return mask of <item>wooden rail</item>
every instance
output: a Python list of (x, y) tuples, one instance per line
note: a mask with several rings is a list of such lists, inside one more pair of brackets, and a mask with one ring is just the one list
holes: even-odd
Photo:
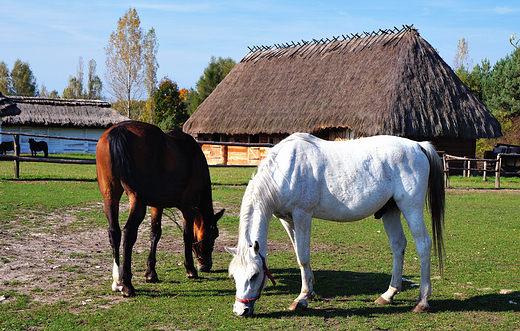
[[(462, 171), (463, 176), (468, 177), (473, 173), (483, 173), (483, 181), (487, 181), (487, 173), (495, 173), (495, 188), (500, 188), (500, 177), (503, 175), (513, 175), (520, 176), (520, 173), (502, 171), (502, 160), (505, 158), (511, 158), (513, 157), (520, 158), (520, 154), (508, 154), (502, 153), (498, 154), (496, 159), (490, 159), (470, 158), (448, 155), (440, 151), (438, 156), (442, 158), (445, 177), (445, 187), (449, 189), (449, 183), (450, 171)], [(23, 136), (38, 137), (52, 139), (64, 139), (97, 142), (98, 139), (66, 137), (45, 135), (21, 133), (0, 132), (0, 134), (13, 136), (14, 146), (14, 155), (0, 155), (0, 160), (10, 160), (14, 161), (14, 178), (19, 179), (19, 162), (42, 162), (68, 164), (95, 164), (96, 160), (61, 159), (63, 158), (26, 157), (20, 156), (18, 152), (19, 148), (19, 136)], [(206, 145), (244, 147), (273, 147), (275, 144), (270, 144), (226, 142), (204, 141), (198, 141), (199, 146)], [(256, 167), (256, 164), (210, 164), (209, 167)], [(453, 162), (462, 163), (462, 167), (458, 166), (449, 166)]]
[[(461, 170), (464, 177), (470, 177), (472, 173), (482, 173), (483, 179), (486, 182), (488, 173), (495, 173), (495, 188), (500, 188), (500, 177), (503, 175), (509, 175), (520, 176), (520, 173), (516, 172), (512, 172), (502, 171), (502, 166), (504, 158), (520, 158), (520, 154), (514, 154), (498, 153), (496, 159), (471, 158), (461, 157), (444, 154), (442, 157), (444, 166), (445, 180), (445, 187), (449, 189), (449, 178), (451, 170)], [(463, 163), (462, 167), (451, 167), (449, 162), (454, 162)], [(482, 164), (482, 168), (478, 166)]]

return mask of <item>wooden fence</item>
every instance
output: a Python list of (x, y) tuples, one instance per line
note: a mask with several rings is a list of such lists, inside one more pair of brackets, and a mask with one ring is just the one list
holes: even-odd
[[(209, 167), (256, 167), (263, 158), (268, 154), (270, 147), (275, 146), (271, 144), (240, 143), (224, 142), (202, 142), (198, 142), (208, 161)], [(96, 160), (82, 160), (34, 157), (19, 156), (20, 136), (24, 136), (54, 139), (58, 139), (75, 140), (97, 142), (97, 139), (83, 138), (77, 138), (45, 135), (5, 132), (0, 132), (3, 135), (12, 135), (14, 144), (14, 155), (0, 155), (0, 161), (5, 160), (10, 160), (14, 161), (14, 178), (18, 180), (19, 176), (20, 162), (40, 162), (70, 164), (95, 164)]]
[[(450, 172), (462, 172), (463, 177), (469, 177), (473, 174), (478, 175), (482, 174), (483, 180), (486, 181), (488, 173), (494, 173), (495, 177), (495, 188), (500, 188), (500, 177), (504, 175), (520, 176), (520, 173), (516, 171), (507, 171), (502, 168), (505, 163), (503, 160), (520, 159), (520, 154), (514, 154), (498, 153), (496, 159), (472, 158), (461, 157), (444, 154), (442, 155), (445, 177), (445, 187), (449, 189), (450, 185), (449, 180)], [(455, 163), (455, 166), (450, 166), (450, 164)]]
[(94, 160), (77, 160), (67, 159), (45, 158), (25, 157), (19, 156), (20, 136), (25, 136), (45, 138), (55, 139), (76, 140), (97, 142), (97, 139), (83, 138), (78, 138), (55, 136), (46, 135), (30, 134), (20, 133), (0, 132), (0, 134), (5, 135), (13, 135), (14, 151), (14, 155), (0, 155), (0, 160), (14, 160), (14, 178), (17, 179), (19, 178), (19, 165), (21, 161), (26, 162), (47, 162), (51, 163), (72, 164), (94, 164), (97, 162)]
[[(270, 149), (274, 144), (245, 143), (227, 142), (199, 141), (199, 144), (205, 155), (210, 167), (256, 167), (263, 158), (268, 154)], [(482, 175), (484, 181), (487, 180), (488, 173), (495, 173), (495, 188), (500, 188), (500, 177), (503, 175), (509, 175), (520, 176), (518, 172), (505, 171), (503, 168), (504, 160), (520, 160), (520, 154), (511, 154), (499, 153), (496, 159), (490, 159), (470, 158), (454, 156), (440, 152), (439, 155), (442, 159), (444, 168), (445, 180), (445, 187), (449, 189), (449, 182), (450, 172), (462, 172), (463, 176), (468, 177), (473, 174)], [(24, 157), (19, 155), (19, 136), (25, 136), (58, 139), (76, 140), (97, 142), (97, 139), (67, 137), (18, 133), (0, 132), (0, 134), (14, 136), (14, 155), (0, 155), (0, 160), (10, 160), (14, 161), (14, 178), (19, 178), (19, 162), (43, 162), (67, 164), (95, 164), (96, 160), (81, 160), (35, 157)]]

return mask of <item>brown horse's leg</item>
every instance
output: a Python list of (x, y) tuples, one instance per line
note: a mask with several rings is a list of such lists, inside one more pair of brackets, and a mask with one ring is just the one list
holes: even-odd
[(161, 221), (163, 209), (159, 208), (151, 207), (151, 223), (150, 240), (151, 244), (149, 256), (147, 262), (147, 270), (145, 276), (146, 282), (151, 283), (155, 283), (159, 282), (159, 280), (155, 269), (156, 263), (156, 251), (157, 245), (161, 237), (162, 231), (161, 225)]
[(121, 231), (118, 220), (119, 206), (119, 199), (111, 199), (105, 198), (105, 203), (104, 208), (106, 217), (109, 223), (109, 240), (112, 248), (113, 254), (113, 278), (112, 291), (121, 291), (122, 287), (122, 283), (120, 267), (120, 261), (119, 250), (121, 239)]
[(137, 238), (137, 234), (138, 228), (144, 218), (146, 211), (146, 204), (143, 202), (135, 198), (135, 196), (130, 195), (130, 211), (128, 220), (123, 231), (123, 259), (122, 278), (123, 286), (121, 291), (124, 297), (130, 297), (135, 295), (135, 290), (131, 282), (132, 277), (131, 268), (131, 260), (132, 250)]
[(187, 277), (190, 278), (198, 278), (198, 273), (195, 267), (194, 268), (192, 245), (194, 236), (193, 227), (194, 220), (194, 216), (193, 212), (189, 211), (182, 211), (183, 215), (183, 229), (184, 227), (183, 236), (185, 253), (185, 257), (184, 264), (186, 269)]

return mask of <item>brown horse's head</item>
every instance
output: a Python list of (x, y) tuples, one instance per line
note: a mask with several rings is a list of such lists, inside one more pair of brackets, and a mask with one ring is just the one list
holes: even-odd
[(222, 216), (225, 210), (224, 208), (221, 211), (213, 215), (211, 220), (205, 223), (200, 212), (194, 220), (193, 232), (194, 230), (194, 243), (191, 245), (198, 261), (198, 271), (207, 272), (212, 268), (212, 255), (215, 239), (220, 235), (217, 226), (217, 222)]

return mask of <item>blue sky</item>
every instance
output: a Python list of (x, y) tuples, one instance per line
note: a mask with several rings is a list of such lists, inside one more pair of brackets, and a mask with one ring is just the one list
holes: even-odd
[(56, 90), (61, 94), (67, 85), (69, 76), (75, 75), (79, 56), (83, 57), (86, 69), (89, 60), (94, 59), (97, 64), (97, 74), (104, 80), (105, 47), (112, 32), (116, 30), (118, 20), (131, 7), (136, 9), (144, 30), (155, 29), (159, 44), (158, 59), (159, 63), (158, 78), (166, 76), (177, 82), (180, 88), (194, 87), (212, 56), (230, 57), (238, 63), (248, 52), (248, 46), (261, 45), (322, 38), (413, 24), (423, 38), (431, 44), (448, 64), (452, 65), (459, 39), (465, 38), (469, 46), (469, 56), (474, 66), (486, 57), (493, 64), (513, 51), (508, 38), (516, 32), (520, 40), (520, 1), (443, 1), (321, 1), (246, 1), (173, 1), (151, 0), (126, 1), (100, 0), (79, 1), (71, 0), (56, 1), (0, 0), (0, 58), (11, 70), (16, 59), (28, 61), (40, 88), (43, 83), (49, 91)]

